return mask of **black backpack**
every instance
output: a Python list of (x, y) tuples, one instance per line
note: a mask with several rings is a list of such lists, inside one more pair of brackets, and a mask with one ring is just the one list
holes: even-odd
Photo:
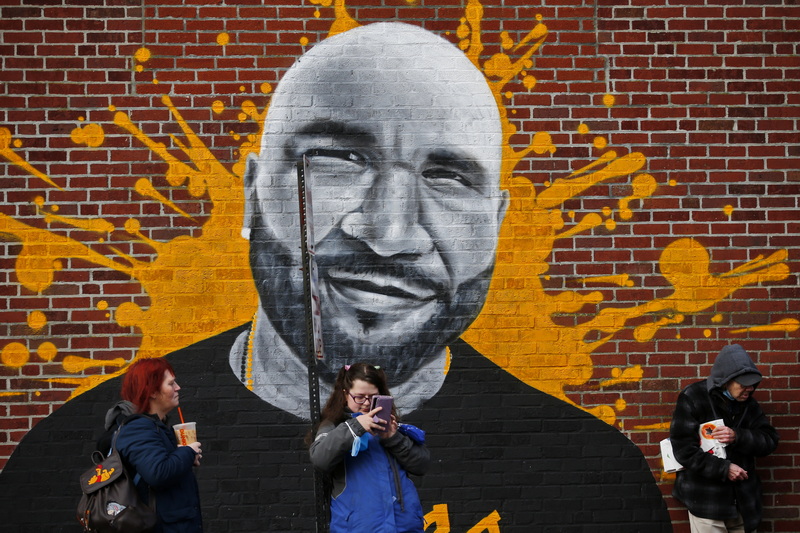
[(125, 423), (139, 415), (135, 415), (125, 419), (115, 432), (111, 444), (111, 450), (107, 458), (101, 451), (96, 451), (91, 455), (95, 466), (83, 473), (80, 477), (82, 495), (77, 508), (77, 519), (87, 533), (147, 533), (153, 530), (157, 523), (155, 508), (142, 502), (132, 478), (125, 468), (121, 457), (116, 448), (116, 439)]

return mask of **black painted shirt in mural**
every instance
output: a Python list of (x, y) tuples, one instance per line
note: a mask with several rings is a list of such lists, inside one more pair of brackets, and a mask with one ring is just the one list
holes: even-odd
[[(446, 530), (462, 533), (479, 524), (489, 527), (496, 524), (500, 532), (671, 532), (668, 511), (641, 451), (620, 432), (592, 416), (517, 380), (460, 341), (451, 346), (452, 363), (441, 391), (403, 421), (425, 428), (433, 464), (427, 475), (415, 479), (424, 511), (433, 522), (426, 531)], [(184, 416), (197, 422), (204, 453), (202, 464), (197, 470), (204, 523), (208, 531), (267, 532), (310, 532), (315, 530), (313, 471), (303, 439), (309, 429), (308, 422), (273, 407), (245, 388), (231, 371), (227, 358), (241, 327), (168, 355), (181, 385), (181, 403)], [(0, 510), (19, 532), (79, 532), (73, 513), (79, 497), (77, 478), (87, 467), (107, 409), (119, 398), (120, 378), (108, 381), (67, 403), (33, 429), (16, 449), (0, 477)]]

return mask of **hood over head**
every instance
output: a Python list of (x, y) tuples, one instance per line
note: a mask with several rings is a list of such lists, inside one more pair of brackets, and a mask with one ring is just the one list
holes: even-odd
[(762, 380), (762, 375), (746, 351), (739, 344), (733, 344), (725, 347), (720, 351), (716, 358), (706, 384), (709, 391), (715, 388), (721, 388), (728, 382), (733, 379), (745, 386), (757, 385)]

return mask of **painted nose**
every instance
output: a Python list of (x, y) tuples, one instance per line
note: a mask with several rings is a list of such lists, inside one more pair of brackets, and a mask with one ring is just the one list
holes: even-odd
[(359, 206), (345, 215), (341, 222), (341, 229), (349, 235), (365, 243), (377, 254), (383, 257), (390, 257), (400, 255), (415, 255), (427, 253), (433, 249), (433, 241), (428, 231), (420, 219), (424, 208), (420, 199), (418, 179), (412, 170), (401, 164), (394, 164), (387, 172), (378, 174), (366, 192), (365, 197)]

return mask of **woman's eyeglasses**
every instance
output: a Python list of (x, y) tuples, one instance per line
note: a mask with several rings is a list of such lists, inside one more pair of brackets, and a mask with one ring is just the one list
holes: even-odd
[(371, 400), (371, 398), (375, 395), (354, 395), (349, 392), (346, 393), (352, 398), (354, 402), (360, 405), (364, 404), (366, 402)]

